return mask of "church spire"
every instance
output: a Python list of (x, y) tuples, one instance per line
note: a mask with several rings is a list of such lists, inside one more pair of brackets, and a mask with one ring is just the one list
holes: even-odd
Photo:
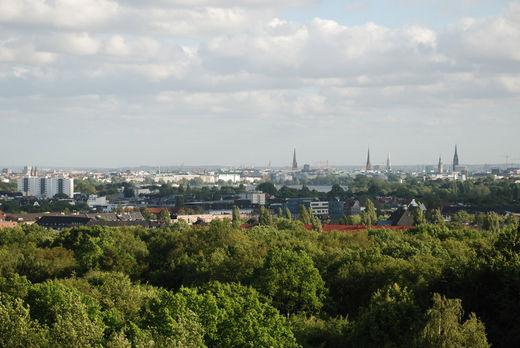
[(453, 169), (454, 173), (456, 171), (456, 167), (460, 166), (459, 165), (459, 161), (457, 149), (457, 145), (455, 145), (455, 151), (453, 159)]
[(298, 166), (297, 167), (296, 154), (296, 149), (294, 149), (293, 159), (292, 166), (292, 170), (297, 170)]
[(370, 150), (368, 147), (367, 160), (366, 167), (366, 171), (368, 171), (372, 170), (372, 168), (370, 160)]
[(442, 162), (441, 156), (439, 156), (438, 169), (438, 173), (441, 174), (444, 172), (444, 166)]

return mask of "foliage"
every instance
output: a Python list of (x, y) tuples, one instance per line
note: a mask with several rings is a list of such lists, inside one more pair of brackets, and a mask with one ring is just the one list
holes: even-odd
[(292, 220), (292, 215), (290, 210), (288, 210), (290, 209), (286, 207), (285, 211), (285, 215), (288, 220)]
[[(3, 229), (0, 235), (0, 346), (77, 346), (122, 347), (175, 346), (302, 346), (306, 347), (437, 346), (519, 347), (520, 235), (517, 221), (510, 216), (500, 221), (497, 230), (495, 217), (491, 215), (493, 222), (487, 230), (459, 224), (421, 224), (406, 231), (371, 229), (354, 232), (321, 232), (306, 229), (301, 221), (277, 217), (270, 223), (248, 229), (237, 228), (231, 220), (215, 221), (206, 226), (190, 226), (183, 222), (154, 229), (139, 227), (75, 227), (57, 232), (36, 226), (25, 226)], [(360, 179), (358, 185), (377, 185)], [(429, 221), (438, 220), (437, 213), (427, 217)], [(487, 215), (478, 216), (483, 225)], [(319, 222), (313, 217), (315, 228)]]
[(372, 297), (368, 308), (364, 309), (355, 324), (354, 329), (353, 340), (354, 346), (373, 347), (409, 347), (414, 344), (416, 332), (421, 323), (421, 312), (420, 308), (415, 301), (412, 293), (408, 291), (406, 287), (402, 288), (397, 284), (394, 283), (386, 288), (376, 291)]
[(273, 220), (270, 212), (263, 206), (260, 207), (259, 220), (259, 224), (262, 225), (271, 225), (273, 224)]
[(311, 222), (311, 217), (310, 219), (311, 214), (309, 213), (304, 205), (300, 205), (299, 210), (298, 220), (302, 222), (304, 224), (310, 224)]
[(157, 216), (158, 221), (159, 221), (167, 225), (170, 225), (171, 223), (171, 219), (169, 211), (165, 208), (162, 208), (160, 212), (158, 218)]
[(421, 202), (417, 202), (418, 206), (414, 209), (414, 225), (416, 226), (421, 225), (426, 223), (426, 219), (424, 215), (424, 212), (422, 208), (422, 204)]
[(284, 313), (292, 313), (301, 312), (316, 313), (320, 311), (326, 294), (325, 284), (321, 277), (312, 260), (305, 252), (299, 252), (282, 249), (271, 249), (268, 254), (263, 267), (259, 269), (255, 279), (256, 288), (271, 298), (273, 305), (279, 309)]
[(484, 325), (476, 317), (474, 313), (471, 313), (468, 319), (463, 323), (460, 322), (463, 316), (463, 312), (460, 299), (448, 299), (436, 293), (433, 297), (433, 307), (428, 310), (426, 315), (427, 322), (422, 333), (422, 346), (427, 347), (485, 347), (489, 347), (486, 337)]
[(374, 204), (373, 203), (370, 199), (367, 199), (366, 204), (365, 210), (361, 213), (361, 224), (369, 226), (373, 225), (377, 225), (377, 215)]

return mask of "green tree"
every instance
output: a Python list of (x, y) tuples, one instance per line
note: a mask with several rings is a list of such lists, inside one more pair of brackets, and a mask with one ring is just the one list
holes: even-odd
[(433, 224), (440, 225), (444, 225), (444, 217), (443, 217), (440, 209), (433, 209), (430, 214), (430, 222)]
[(304, 205), (302, 203), (299, 208), (299, 213), (298, 220), (299, 220), (304, 224), (309, 225), (307, 224), (311, 224), (311, 218), (309, 213)]
[(414, 210), (414, 225), (416, 226), (421, 225), (426, 223), (426, 221), (422, 207), (422, 203), (418, 201), (417, 203), (418, 205)]
[(362, 216), (358, 214), (354, 214), (356, 215), (347, 215), (340, 219), (339, 223), (345, 225), (361, 225), (362, 223)]
[(68, 347), (79, 348), (96, 346), (100, 344), (103, 338), (104, 326), (100, 318), (90, 318), (87, 306), (82, 302), (81, 297), (72, 293), (67, 293), (67, 301), (54, 310), (56, 316), (55, 323), (50, 327), (49, 334), (50, 345), (56, 347)]
[(448, 299), (439, 294), (435, 293), (433, 297), (433, 304), (432, 308), (428, 310), (426, 315), (427, 321), (422, 334), (422, 346), (429, 348), (447, 347), (483, 347), (481, 348), (489, 347), (486, 336), (484, 324), (476, 318), (475, 314), (471, 313), (468, 319), (462, 325), (461, 321), (463, 314), (461, 300), (457, 299)]
[(135, 191), (130, 185), (124, 187), (123, 194), (125, 198), (131, 198), (135, 197)]
[(200, 288), (182, 288), (175, 294), (171, 292), (161, 291), (159, 296), (149, 301), (143, 314), (143, 323), (172, 341), (169, 345), (186, 346), (257, 347), (298, 347), (293, 335), (286, 320), (275, 308), (263, 302), (261, 297), (253, 288), (234, 283), (223, 284), (218, 282), (211, 282)]
[(232, 218), (233, 226), (237, 227), (236, 228), (240, 227), (241, 223), (240, 211), (238, 207), (235, 204), (233, 207), (232, 214)]
[(157, 220), (157, 216), (156, 215), (151, 213), (148, 208), (144, 207), (145, 208), (141, 208), (141, 210), (140, 210), (143, 217), (148, 221), (153, 220)]
[(461, 223), (465, 224), (466, 223), (470, 222), (472, 219), (470, 214), (463, 210), (461, 210), (459, 211), (453, 215), (451, 220), (452, 222)]
[(370, 301), (369, 307), (362, 312), (355, 324), (354, 331), (354, 346), (365, 347), (409, 347), (413, 346), (421, 320), (422, 314), (420, 308), (416, 303), (412, 294), (406, 287), (402, 288), (395, 283), (383, 289), (375, 292)]
[(275, 248), (270, 250), (262, 268), (257, 273), (255, 277), (255, 287), (261, 292), (269, 296), (272, 300), (273, 305), (286, 314), (300, 312), (317, 313), (322, 308), (326, 293), (325, 284), (318, 270), (315, 266), (311, 258), (303, 251), (299, 252), (283, 249), (279, 249)]
[(285, 215), (287, 219), (292, 220), (292, 216), (291, 212), (287, 206), (285, 209)]
[(281, 207), (280, 206), (277, 210), (277, 217), (282, 218), (283, 218), (283, 212)]
[(260, 207), (259, 224), (262, 225), (272, 225), (273, 223), (272, 217), (269, 211), (263, 206)]
[(169, 212), (168, 209), (164, 208), (160, 211), (158, 218), (158, 222), (159, 221), (169, 226), (170, 224), (171, 226), (171, 217)]
[(96, 194), (96, 190), (95, 186), (92, 181), (88, 179), (86, 180), (75, 178), (74, 181), (74, 192), (77, 192), (87, 194)]
[(41, 325), (36, 321), (31, 319), (28, 308), (24, 306), (23, 301), (19, 298), (13, 298), (4, 294), (0, 293), (0, 347), (27, 348), (34, 348), (47, 346), (47, 329)]
[(260, 184), (255, 188), (258, 190), (264, 193), (266, 193), (272, 196), (273, 196), (277, 195), (277, 191), (278, 192), (274, 184), (270, 182), (265, 182)]
[(488, 212), (485, 217), (484, 219), (482, 228), (486, 230), (490, 231), (494, 233), (498, 233), (500, 230), (500, 218), (497, 213), (493, 212)]
[(510, 213), (510, 214), (507, 215), (504, 222), (507, 226), (513, 229), (518, 229), (519, 227), (519, 220), (515, 215)]
[(367, 199), (365, 206), (365, 208), (361, 214), (361, 223), (365, 225), (369, 226), (377, 224), (378, 219), (377, 218), (377, 213), (375, 209), (375, 207), (373, 203), (370, 199)]

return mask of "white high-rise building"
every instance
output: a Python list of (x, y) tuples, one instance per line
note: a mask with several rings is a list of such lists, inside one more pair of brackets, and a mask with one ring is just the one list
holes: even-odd
[(74, 179), (68, 178), (52, 178), (44, 177), (27, 176), (18, 179), (18, 192), (21, 192), (25, 196), (44, 197), (42, 196), (53, 197), (57, 194), (62, 193), (72, 198), (74, 194)]

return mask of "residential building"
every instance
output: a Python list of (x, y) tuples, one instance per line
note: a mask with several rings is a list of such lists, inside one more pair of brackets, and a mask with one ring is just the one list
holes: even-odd
[(87, 201), (87, 205), (91, 208), (102, 207), (104, 208), (108, 205), (106, 197), (107, 196), (99, 197), (96, 195), (89, 195)]
[(24, 196), (45, 197), (53, 197), (57, 194), (64, 194), (71, 198), (74, 196), (74, 179), (61, 177), (62, 178), (54, 178), (30, 176), (26, 176), (18, 179), (18, 192), (21, 192)]
[(246, 193), (242, 193), (237, 196), (239, 196), (241, 200), (250, 200), (252, 205), (265, 205), (266, 202), (265, 197), (265, 193), (261, 192), (250, 192)]

